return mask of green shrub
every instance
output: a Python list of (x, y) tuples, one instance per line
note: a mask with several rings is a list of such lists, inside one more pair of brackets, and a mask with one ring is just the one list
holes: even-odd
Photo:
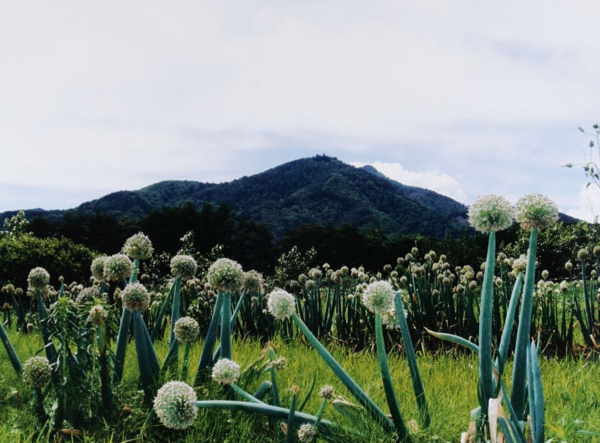
[[(46, 269), (53, 278), (64, 277), (66, 281), (86, 281), (90, 276), (89, 266), (96, 253), (84, 246), (77, 244), (66, 238), (50, 238), (40, 239), (29, 233), (25, 233), (17, 236), (5, 235), (0, 238), (0, 282), (13, 284), (18, 287), (25, 288), (29, 271), (33, 268), (40, 266)], [(55, 285), (56, 281), (50, 283)]]

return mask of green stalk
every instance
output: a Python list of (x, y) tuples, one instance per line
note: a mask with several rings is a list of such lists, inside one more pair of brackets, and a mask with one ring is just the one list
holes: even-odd
[(292, 387), (292, 395), (290, 407), (288, 412), (287, 425), (287, 432), (286, 443), (294, 443), (295, 414), (295, 410), (297, 401), (297, 395), (296, 388)]
[[(593, 333), (595, 328), (595, 318), (594, 299), (591, 281), (588, 286), (586, 283), (586, 275), (585, 260), (581, 260), (582, 274), (582, 283), (584, 295), (584, 299), (586, 310), (587, 323), (589, 335), (593, 337)], [(593, 343), (593, 339), (589, 341)]]
[(133, 313), (133, 321), (134, 335), (139, 367), (141, 386), (148, 395), (150, 390), (157, 379), (160, 370), (160, 366), (148, 331), (141, 314), (138, 310)]
[(1, 322), (0, 323), (0, 337), (6, 350), (12, 365), (18, 376), (22, 373), (22, 366), (20, 361), (12, 344), (6, 331)]
[(37, 416), (41, 423), (45, 423), (48, 419), (43, 403), (43, 397), (44, 399), (43, 393), (41, 388), (35, 387), (33, 391), (35, 402), (35, 407), (34, 409)]
[(267, 393), (272, 389), (272, 382), (267, 380), (265, 380), (254, 393), (253, 397), (262, 402), (262, 400)]
[(315, 426), (317, 429), (320, 423), (327, 403), (327, 399), (323, 399), (320, 406), (318, 411), (316, 415), (317, 419), (315, 422)]
[(515, 347), (514, 365), (512, 377), (512, 381), (511, 402), (517, 415), (518, 420), (525, 420), (525, 412), (527, 391), (526, 387), (527, 359), (527, 348), (529, 347), (534, 287), (535, 265), (536, 259), (538, 230), (535, 226), (531, 231), (530, 237), (524, 288)]
[(218, 291), (222, 293), (223, 302), (221, 310), (222, 317), (221, 318), (220, 350), (220, 357), (230, 359), (232, 358), (231, 343), (231, 293), (228, 291)]
[(194, 384), (194, 386), (199, 386), (202, 381), (202, 371), (212, 365), (212, 354), (217, 336), (217, 332), (221, 315), (222, 299), (221, 295), (219, 292), (215, 305), (212, 317), (209, 326), (201, 357), (197, 369)]
[(105, 414), (110, 417), (112, 415), (113, 407), (113, 401), (109, 369), (110, 371), (108, 355), (106, 332), (106, 326), (102, 324), (97, 326), (97, 340), (99, 355), (101, 390), (102, 401)]
[(237, 385), (238, 384), (232, 383), (234, 384), (229, 385), (234, 392), (234, 393), (238, 395), (244, 399), (254, 403), (262, 404), (266, 404), (254, 396), (250, 394)]
[(386, 398), (395, 427), (400, 441), (409, 441), (409, 433), (401, 413), (389, 368), (383, 335), (383, 328), (381, 314), (375, 313), (375, 328), (378, 360)]
[[(240, 311), (244, 301), (246, 293), (246, 289), (245, 288), (242, 292), (231, 317), (231, 324), (234, 325), (238, 315)], [(233, 329), (233, 326), (230, 327)]]
[(324, 361), (332, 370), (334, 373), (358, 401), (367, 411), (372, 418), (383, 427), (386, 432), (393, 432), (395, 429), (395, 425), (373, 401), (347, 373), (312, 333), (295, 312), (290, 315), (294, 322)]
[(178, 363), (177, 359), (179, 350), (179, 342), (176, 340), (169, 348), (167, 354), (164, 359), (161, 371), (162, 374), (166, 374), (166, 372), (170, 369), (176, 373), (177, 371)]
[[(514, 323), (516, 310), (518, 305), (519, 296), (523, 283), (523, 274), (519, 273), (514, 285), (506, 315), (506, 318), (503, 326), (503, 330), (497, 357), (497, 366), (500, 378), (502, 376), (507, 356), (513, 327)], [(496, 387), (496, 396), (499, 391), (499, 386)]]
[(122, 378), (127, 345), (129, 336), (132, 314), (128, 309), (122, 308), (122, 314), (117, 339), (117, 345), (115, 355), (113, 381), (115, 384), (121, 381)]
[(492, 322), (493, 308), (494, 286), (494, 274), (496, 242), (496, 235), (494, 231), (490, 231), (489, 233), (487, 254), (482, 291), (482, 295), (480, 307), (479, 338), (479, 376), (481, 392), (481, 398), (480, 405), (483, 411), (487, 411), (489, 399), (492, 398), (495, 390), (492, 369)]
[(426, 332), (435, 337), (458, 344), (472, 350), (472, 351), (479, 354), (479, 346), (462, 337), (453, 334), (436, 332), (425, 328)]
[(528, 372), (529, 413), (531, 417), (531, 431), (532, 443), (544, 443), (544, 410), (543, 387), (541, 377), (541, 372), (535, 342), (532, 341), (528, 354), (527, 368)]
[(50, 334), (46, 325), (46, 321), (48, 317), (48, 313), (44, 304), (40, 290), (36, 290), (36, 295), (38, 311), (38, 319), (40, 323), (41, 327), (42, 336), (47, 357), (50, 363), (53, 363), (57, 361), (58, 355), (55, 345), (50, 336)]
[[(208, 400), (206, 401), (197, 401), (193, 404), (199, 408), (211, 408), (237, 410), (248, 412), (257, 412), (277, 419), (286, 420), (289, 416), (289, 409), (274, 406), (262, 403), (221, 400)], [(317, 420), (317, 417), (303, 412), (295, 412), (295, 420), (304, 423), (310, 423), (314, 424)], [(342, 430), (343, 429), (328, 420), (320, 420), (320, 427), (326, 431), (333, 432)]]
[[(271, 366), (269, 369), (271, 380), (271, 388), (273, 400), (273, 406), (280, 406), (280, 400), (277, 379), (276, 374), (276, 370)], [(267, 352), (268, 356), (270, 362), (274, 361), (277, 357), (272, 347), (269, 347)]]
[(176, 286), (172, 285), (166, 298), (163, 303), (159, 312), (154, 322), (154, 326), (151, 334), (151, 338), (153, 342), (157, 339), (158, 334), (160, 331), (163, 320), (166, 314), (166, 312), (173, 297), (175, 287)]
[(191, 344), (190, 342), (186, 342), (185, 344), (184, 353), (183, 364), (181, 376), (181, 380), (183, 381), (187, 381), (189, 364), (189, 356)]
[(395, 305), (396, 313), (405, 349), (406, 356), (410, 371), (413, 384), (413, 389), (418, 406), (421, 424), (423, 428), (428, 428), (431, 420), (423, 382), (419, 369), (406, 317), (405, 318), (403, 304), (400, 292), (397, 292), (395, 298)]
[[(242, 307), (246, 293), (245, 288), (236, 305), (230, 320), (230, 330), (232, 331), (235, 324), (235, 321)], [(218, 344), (217, 349), (213, 355), (213, 362), (216, 362), (219, 358), (221, 354), (221, 343)]]
[[(179, 320), (180, 316), (181, 304), (180, 296), (181, 280), (181, 276), (178, 275), (175, 279), (173, 283), (173, 296), (171, 314), (171, 326), (169, 346), (173, 346), (173, 343), (176, 342), (175, 334), (174, 330), (175, 323)], [(177, 361), (177, 358), (174, 359)]]

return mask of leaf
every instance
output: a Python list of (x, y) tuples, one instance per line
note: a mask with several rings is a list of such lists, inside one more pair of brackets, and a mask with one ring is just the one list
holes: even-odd
[(424, 329), (431, 335), (438, 338), (458, 344), (468, 348), (477, 353), (479, 353), (479, 346), (461, 337), (452, 334), (435, 332), (426, 328)]

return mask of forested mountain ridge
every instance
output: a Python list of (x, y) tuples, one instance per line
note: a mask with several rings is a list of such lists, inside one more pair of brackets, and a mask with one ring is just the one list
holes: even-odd
[[(219, 184), (204, 183), (196, 181), (163, 181), (135, 191), (119, 191), (65, 211), (36, 209), (24, 211), (29, 222), (27, 229), (37, 238), (66, 239), (99, 253), (112, 254), (119, 250), (128, 237), (140, 231), (151, 237), (156, 253), (176, 254), (181, 249), (183, 237), (200, 254), (211, 254), (214, 247), (219, 246), (220, 252), (250, 268), (272, 273), (278, 257), (296, 247), (301, 251), (307, 251), (314, 247), (319, 255), (313, 259), (333, 265), (364, 266), (372, 270), (391, 263), (417, 243), (425, 249), (439, 249), (457, 262), (468, 263), (474, 266), (485, 257), (485, 236), (477, 236), (467, 222), (467, 207), (449, 198), (425, 189), (403, 185), (384, 176), (370, 166), (357, 168), (323, 155), (289, 162), (255, 175)], [(517, 239), (517, 224), (503, 233), (498, 241), (507, 244)], [(0, 214), (0, 223), (18, 213), (13, 211)], [(561, 214), (561, 221), (572, 222), (576, 220)]]
[(206, 202), (216, 205), (228, 205), (237, 213), (254, 222), (264, 223), (277, 238), (287, 230), (310, 224), (353, 225), (362, 231), (377, 230), (389, 235), (419, 234), (441, 238), (447, 235), (455, 235), (466, 228), (466, 206), (432, 191), (403, 185), (386, 178), (370, 167), (356, 168), (331, 157), (317, 156), (292, 161), (258, 174), (219, 184), (215, 184), (192, 181), (163, 181), (135, 191), (119, 191), (80, 205), (74, 211), (91, 214), (97, 212), (134, 219), (165, 208), (191, 204), (199, 208)]

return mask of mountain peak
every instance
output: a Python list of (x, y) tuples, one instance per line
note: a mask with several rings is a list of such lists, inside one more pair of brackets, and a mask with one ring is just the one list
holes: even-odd
[(276, 237), (282, 236), (287, 230), (310, 224), (341, 226), (345, 224), (352, 225), (364, 232), (375, 230), (391, 235), (417, 234), (440, 237), (454, 235), (467, 229), (465, 206), (449, 198), (425, 189), (406, 186), (388, 178), (371, 166), (356, 168), (326, 154), (291, 161), (257, 174), (218, 184), (193, 181), (169, 180), (160, 182), (135, 191), (119, 191), (80, 205), (74, 211), (86, 214), (105, 213), (119, 218), (126, 217), (135, 220), (166, 208), (190, 204), (199, 209), (204, 203), (229, 206), (234, 211), (252, 221), (264, 223)]

